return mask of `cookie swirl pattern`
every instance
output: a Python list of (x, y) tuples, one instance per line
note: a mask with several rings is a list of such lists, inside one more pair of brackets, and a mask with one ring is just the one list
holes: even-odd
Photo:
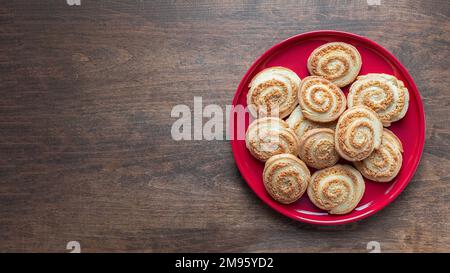
[(249, 107), (250, 113), (255, 117), (262, 116), (273, 116), (283, 118), (290, 114), (298, 103), (297, 96), (301, 80), (296, 73), (289, 69), (282, 67), (270, 67), (258, 73), (252, 80), (249, 85), (249, 91), (247, 95), (247, 104)]
[(323, 77), (331, 81), (339, 87), (343, 87), (353, 82), (359, 73), (362, 65), (361, 57), (357, 49), (353, 46), (349, 44), (341, 42), (333, 42), (322, 45), (313, 51), (308, 59), (307, 65), (310, 74)]
[(382, 142), (380, 148), (376, 150), (367, 158), (361, 161), (354, 162), (355, 167), (360, 171), (363, 176), (371, 180), (379, 182), (388, 182), (395, 178), (401, 169), (403, 159), (402, 154), (403, 150), (401, 141), (396, 137), (394, 133), (387, 129), (384, 129), (382, 137)]
[(284, 204), (289, 204), (295, 202), (304, 194), (308, 186), (310, 178), (310, 173), (306, 165), (299, 159), (297, 157), (290, 154), (280, 154), (272, 157), (266, 162), (263, 174), (263, 180), (265, 188), (271, 197), (277, 201)]
[(298, 96), (301, 109), (303, 114), (306, 118), (316, 122), (324, 123), (334, 121), (345, 111), (347, 102), (344, 94), (341, 89), (331, 82), (323, 78), (315, 76), (310, 76), (303, 79)]
[(364, 179), (358, 171), (349, 165), (337, 165), (315, 172), (312, 176), (307, 191), (308, 196), (315, 206), (327, 211), (330, 214), (345, 214), (351, 212), (359, 203), (363, 196), (365, 189)]
[(286, 122), (278, 118), (268, 117), (254, 120), (249, 126), (246, 133), (246, 147), (254, 157), (261, 161), (265, 161), (274, 155), (286, 153), (297, 155), (298, 153), (298, 140), (294, 131), (290, 128)]
[(404, 117), (407, 111), (409, 103), (409, 93), (403, 82), (393, 76), (385, 74), (366, 74), (368, 75), (358, 77), (358, 79), (351, 85), (348, 96), (348, 104), (349, 108), (354, 106), (363, 105), (369, 107), (377, 113), (384, 126), (390, 126), (391, 123), (399, 120)]
[(299, 157), (309, 166), (317, 169), (321, 169), (335, 165), (339, 161), (339, 156), (335, 148), (334, 131), (330, 129), (324, 128), (319, 128), (317, 129), (313, 129), (307, 132), (300, 140)]
[(340, 117), (336, 126), (335, 139), (336, 150), (337, 150), (340, 156), (349, 161), (360, 161), (368, 157), (374, 150), (379, 148), (381, 143), (381, 138), (383, 130), (383, 126), (376, 113), (369, 108), (362, 106), (356, 106), (345, 111)]

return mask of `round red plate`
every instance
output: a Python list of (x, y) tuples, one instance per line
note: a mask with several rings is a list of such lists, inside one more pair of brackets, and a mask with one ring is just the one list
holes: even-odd
[[(290, 205), (284, 205), (276, 202), (266, 193), (262, 179), (262, 171), (265, 164), (253, 158), (245, 146), (245, 140), (235, 139), (231, 140), (232, 148), (236, 163), (242, 175), (252, 190), (266, 203), (277, 211), (293, 219), (308, 223), (324, 225), (334, 225), (347, 223), (359, 220), (369, 216), (380, 210), (395, 199), (410, 181), (419, 163), (424, 145), (425, 133), (425, 118), (420, 95), (412, 78), (402, 64), (387, 50), (367, 38), (350, 33), (334, 31), (314, 31), (292, 37), (272, 47), (256, 60), (247, 72), (241, 81), (233, 100), (233, 105), (241, 105), (246, 106), (246, 97), (248, 90), (248, 85), (253, 76), (264, 68), (275, 66), (284, 66), (296, 72), (302, 79), (309, 75), (307, 68), (307, 59), (313, 50), (324, 43), (338, 41), (349, 43), (356, 47), (362, 56), (362, 66), (360, 75), (371, 73), (384, 73), (393, 75), (404, 82), (409, 91), (410, 97), (409, 108), (405, 117), (399, 121), (392, 124), (389, 128), (401, 139), (404, 149), (404, 162), (399, 174), (391, 183), (377, 183), (366, 179), (366, 192), (355, 210), (348, 214), (342, 215), (331, 215), (317, 208), (309, 200), (305, 193), (300, 200)], [(236, 122), (230, 122), (231, 130), (237, 130), (236, 116), (230, 118)], [(248, 113), (246, 113), (245, 129), (248, 127), (249, 119)], [(348, 86), (342, 89), (347, 95)]]

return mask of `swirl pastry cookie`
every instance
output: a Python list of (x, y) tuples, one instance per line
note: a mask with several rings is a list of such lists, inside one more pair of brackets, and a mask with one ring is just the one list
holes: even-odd
[(309, 166), (317, 169), (321, 169), (335, 165), (339, 161), (339, 156), (335, 148), (334, 131), (330, 129), (324, 128), (320, 128), (318, 129), (313, 129), (304, 134), (304, 135), (300, 140), (300, 146), (299, 157)]
[(375, 112), (364, 106), (356, 106), (345, 111), (340, 117), (336, 126), (335, 139), (336, 150), (337, 150), (340, 156), (349, 161), (360, 161), (366, 158), (376, 149), (380, 147), (383, 128), (382, 124)]
[(325, 78), (331, 81), (339, 87), (343, 87), (353, 82), (359, 73), (362, 65), (361, 57), (357, 49), (351, 45), (341, 42), (333, 42), (322, 45), (313, 51), (308, 59), (307, 64), (308, 69), (311, 75), (320, 76)]
[(409, 93), (403, 82), (393, 76), (385, 74), (368, 74), (364, 76), (359, 76), (357, 80), (351, 85), (348, 96), (348, 108), (359, 105), (364, 105), (375, 111), (378, 115), (384, 126), (389, 126), (392, 122), (397, 121), (405, 116), (408, 108), (409, 100)]
[(362, 198), (365, 190), (365, 186), (364, 179), (358, 171), (349, 165), (337, 165), (315, 172), (312, 176), (307, 191), (308, 196), (315, 206), (327, 211), (330, 214), (345, 214), (351, 212), (358, 204)]
[(306, 118), (316, 122), (328, 122), (336, 120), (345, 110), (347, 102), (344, 94), (338, 86), (323, 78), (315, 76), (310, 76), (303, 79), (298, 96), (301, 109), (303, 114)]
[(249, 126), (246, 133), (246, 146), (252, 155), (259, 160), (265, 161), (274, 155), (285, 153), (298, 155), (298, 140), (294, 131), (290, 128), (286, 122), (278, 118), (270, 117), (266, 117), (264, 118), (258, 119), (252, 122)]
[(376, 150), (368, 157), (362, 161), (354, 162), (355, 167), (360, 171), (363, 176), (371, 180), (379, 182), (389, 182), (398, 174), (402, 165), (402, 154), (403, 150), (401, 141), (388, 129), (384, 129), (382, 137), (382, 142), (380, 148)]
[(277, 201), (284, 204), (289, 204), (295, 202), (303, 195), (307, 188), (310, 178), (310, 172), (306, 165), (299, 159), (297, 157), (290, 154), (280, 154), (272, 157), (266, 162), (263, 174), (263, 180), (265, 188), (271, 197)]
[(302, 113), (300, 106), (297, 106), (291, 114), (286, 120), (286, 121), (291, 129), (292, 128), (295, 132), (299, 140), (300, 139), (301, 139), (305, 133), (312, 129), (317, 128), (327, 128), (332, 129), (334, 130), (337, 121), (335, 121), (327, 123), (318, 123), (305, 118)]
[(256, 118), (260, 112), (261, 113), (266, 116), (274, 116), (283, 118), (289, 115), (298, 103), (297, 96), (298, 91), (301, 81), (297, 74), (289, 69), (282, 67), (271, 67), (259, 72), (252, 80), (249, 85), (249, 91), (247, 95), (247, 104), (252, 115)]

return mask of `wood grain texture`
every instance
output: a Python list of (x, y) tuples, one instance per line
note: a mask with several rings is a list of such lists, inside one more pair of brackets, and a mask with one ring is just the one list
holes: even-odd
[[(81, 6), (69, 6), (63, 1), (1, 1), (0, 10), (0, 239), (0, 252), (66, 252), (67, 241), (80, 241), (82, 252), (182, 252), (242, 251), (299, 252), (366, 252), (367, 241), (380, 241), (383, 252), (450, 252), (450, 173), (450, 74), (448, 58), (450, 54), (450, 2), (446, 0), (431, 1), (419, 0), (381, 1), (381, 6), (368, 6), (366, 1), (100, 1), (81, 0)], [(427, 128), (425, 149), (418, 171), (405, 191), (390, 205), (372, 217), (355, 224), (336, 227), (318, 227), (296, 222), (278, 214), (262, 203), (247, 186), (236, 168), (228, 141), (172, 141), (169, 129), (175, 119), (170, 117), (172, 106), (179, 104), (193, 105), (193, 96), (202, 96), (204, 104), (229, 105), (240, 80), (252, 62), (270, 46), (292, 35), (317, 29), (333, 29), (353, 32), (377, 41), (399, 58), (414, 78), (422, 95), (426, 113)]]

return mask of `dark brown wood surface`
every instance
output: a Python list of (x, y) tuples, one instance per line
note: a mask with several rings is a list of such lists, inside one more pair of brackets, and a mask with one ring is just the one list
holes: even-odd
[[(69, 6), (64, 0), (46, 1), (4, 0), (0, 8), (0, 252), (65, 252), (68, 241), (79, 241), (82, 252), (201, 252), (205, 251), (296, 252), (365, 252), (368, 241), (379, 241), (383, 252), (450, 252), (450, 113), (450, 72), (448, 59), (450, 55), (450, 4), (448, 0), (431, 1), (421, 0), (382, 1), (380, 6), (370, 6), (364, 1), (103, 1), (81, 0), (81, 6)], [(171, 108), (178, 104), (193, 105), (193, 96), (202, 96), (204, 104), (229, 105), (238, 83), (253, 61), (272, 45), (295, 34), (318, 29), (332, 29), (348, 31), (366, 36), (381, 44), (397, 56), (413, 76), (423, 98), (427, 122), (426, 143), (420, 166), (408, 187), (392, 204), (373, 216), (357, 223), (338, 227), (316, 227), (291, 220), (277, 213), (261, 202), (245, 183), (235, 165), (229, 141), (172, 141), (170, 130), (175, 118), (170, 117)]]

